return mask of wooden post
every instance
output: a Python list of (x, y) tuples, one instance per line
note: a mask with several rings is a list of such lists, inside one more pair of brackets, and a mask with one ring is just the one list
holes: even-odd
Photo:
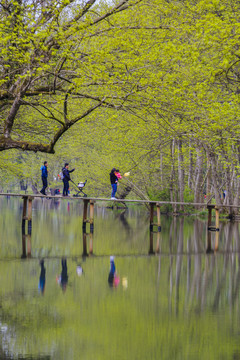
[(93, 234), (94, 226), (94, 201), (92, 200), (90, 200), (90, 222), (89, 220), (90, 224), (90, 233)]
[(208, 206), (207, 209), (208, 207), (208, 229), (209, 231), (211, 227), (212, 215), (212, 206)]
[(215, 243), (215, 251), (219, 250), (218, 249), (219, 243), (219, 210), (216, 206), (215, 208), (216, 224), (216, 228)]
[(23, 197), (23, 205), (22, 220), (22, 234), (25, 235), (25, 225), (26, 221), (27, 207), (27, 203), (28, 199), (27, 197)]
[(160, 208), (160, 204), (158, 203), (156, 204), (157, 210), (157, 220), (158, 232), (161, 232), (161, 217)]
[(219, 243), (219, 231), (216, 231), (215, 238), (215, 245), (214, 250), (217, 251), (218, 251)]
[(28, 197), (28, 235), (31, 235), (32, 229), (32, 202), (33, 198), (32, 197)]
[(216, 206), (215, 208), (215, 212), (216, 220), (215, 219), (216, 223), (216, 231), (219, 231), (219, 210)]
[(156, 251), (156, 253), (159, 253), (160, 251), (161, 233), (161, 219), (160, 204), (158, 203), (156, 204), (157, 210), (157, 223), (158, 229), (157, 234)]
[(154, 212), (154, 203), (150, 203), (149, 206), (150, 204), (150, 225), (149, 223), (150, 232), (154, 231), (153, 230), (153, 226)]
[(84, 204), (83, 213), (83, 221), (82, 226), (83, 232), (86, 232), (87, 215), (88, 211), (88, 206), (89, 200), (83, 200)]

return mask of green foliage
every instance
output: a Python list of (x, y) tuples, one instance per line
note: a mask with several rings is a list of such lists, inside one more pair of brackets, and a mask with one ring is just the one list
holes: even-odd
[[(19, 167), (15, 162), (15, 151), (3, 156), (0, 163), (1, 168), (7, 167), (7, 177), (12, 180), (22, 172), (34, 183), (39, 180), (39, 165), (46, 157), (50, 164), (52, 181), (66, 159), (76, 168), (75, 177), (81, 179), (88, 178), (90, 194), (109, 195), (109, 172), (113, 166), (119, 167), (122, 172), (131, 171), (131, 179), (144, 193), (154, 197), (165, 189), (172, 199), (178, 200), (186, 184), (194, 195), (194, 201), (199, 202), (207, 185), (215, 183), (208, 191), (209, 197), (217, 194), (222, 183), (228, 183), (229, 202), (239, 194), (239, 145), (240, 131), (238, 118), (239, 108), (238, 78), (239, 74), (239, 6), (238, 2), (221, 1), (181, 2), (152, 0), (150, 5), (149, 0), (129, 1), (124, 3), (92, 2), (88, 9), (79, 1), (48, 1), (47, 11), (38, 2), (6, 3), (6, 8), (0, 7), (2, 44), (0, 48), (1, 54), (1, 88), (0, 149), (18, 148), (49, 153), (56, 151), (55, 157), (38, 155), (24, 156)], [(197, 162), (202, 155), (202, 164)], [(184, 198), (189, 198), (185, 191)], [(215, 166), (217, 174), (212, 171)]]

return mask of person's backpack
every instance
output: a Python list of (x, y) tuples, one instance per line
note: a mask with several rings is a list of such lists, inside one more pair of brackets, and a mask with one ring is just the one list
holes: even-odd
[(64, 179), (64, 175), (62, 171), (59, 173), (59, 176), (62, 181)]

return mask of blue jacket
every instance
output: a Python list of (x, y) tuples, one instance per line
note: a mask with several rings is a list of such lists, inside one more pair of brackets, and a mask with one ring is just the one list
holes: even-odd
[(47, 178), (48, 176), (48, 171), (46, 166), (45, 165), (41, 167), (42, 175), (42, 177)]

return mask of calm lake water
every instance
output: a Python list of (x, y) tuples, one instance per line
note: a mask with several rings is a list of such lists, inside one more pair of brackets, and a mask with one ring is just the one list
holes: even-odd
[[(162, 216), (162, 235), (153, 234), (153, 245), (150, 244), (148, 215), (144, 207), (131, 208), (126, 212), (99, 207), (95, 209), (94, 237), (87, 236), (87, 250), (83, 246), (82, 223), (83, 206), (81, 202), (33, 200), (33, 225), (31, 239), (27, 237), (22, 238), (21, 230), (22, 200), (0, 198), (0, 218), (1, 231), (0, 256), (0, 359), (54, 359), (58, 360), (105, 359), (240, 359), (240, 304), (239, 300), (240, 272), (240, 248), (239, 223), (231, 224), (226, 221), (220, 223), (219, 248), (217, 253), (206, 254), (207, 228), (206, 221), (194, 218), (174, 218)], [(108, 280), (111, 255), (115, 255), (115, 263), (117, 274), (112, 287)], [(160, 254), (149, 255), (149, 251), (159, 249)], [(214, 249), (215, 236), (213, 232), (211, 245)], [(94, 252), (88, 256), (82, 256), (84, 250), (88, 252)], [(40, 262), (43, 258), (44, 262), (41, 270)]]

